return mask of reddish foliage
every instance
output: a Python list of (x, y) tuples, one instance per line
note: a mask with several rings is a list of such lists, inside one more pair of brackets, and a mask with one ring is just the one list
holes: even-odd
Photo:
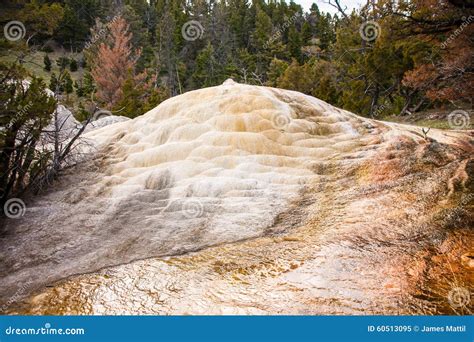
[[(94, 67), (92, 70), (92, 75), (97, 85), (97, 98), (104, 103), (107, 108), (111, 108), (121, 99), (123, 86), (127, 78), (134, 72), (135, 66), (141, 52), (140, 50), (132, 51), (131, 43), (132, 35), (129, 31), (129, 26), (124, 19), (120, 17), (112, 22), (109, 26), (111, 39), (110, 40), (110, 45), (103, 43), (100, 44)], [(138, 81), (142, 80), (146, 78), (146, 74), (141, 74), (133, 77)]]
[(472, 56), (474, 48), (471, 37), (474, 35), (474, 26), (472, 23), (472, 16), (460, 16), (464, 13), (452, 7), (443, 11), (441, 7), (450, 6), (441, 2), (435, 2), (430, 5), (431, 11), (435, 10), (435, 13), (441, 13), (445, 22), (449, 19), (453, 20), (458, 19), (458, 24), (461, 18), (463, 23), (454, 25), (436, 40), (437, 54), (428, 60), (421, 64), (416, 65), (414, 69), (404, 74), (403, 85), (422, 91), (431, 100), (447, 101), (464, 100), (472, 99), (474, 95), (474, 73), (473, 75), (474, 64)]

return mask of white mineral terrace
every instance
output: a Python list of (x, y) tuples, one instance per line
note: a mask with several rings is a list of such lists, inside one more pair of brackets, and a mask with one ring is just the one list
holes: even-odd
[[(7, 236), (1, 240), (1, 281), (0, 304), (15, 295), (24, 301), (9, 306), (8, 312), (34, 313), (117, 314), (309, 314), (443, 312), (443, 300), (452, 285), (449, 281), (432, 281), (439, 272), (444, 273), (448, 263), (469, 278), (474, 270), (470, 259), (474, 252), (466, 242), (473, 238), (472, 225), (462, 223), (449, 232), (444, 228), (451, 223), (439, 218), (440, 213), (459, 208), (472, 214), (472, 201), (463, 201), (472, 177), (472, 132), (431, 131), (428, 139), (424, 139), (420, 128), (386, 123), (362, 118), (312, 97), (291, 91), (238, 84), (229, 79), (221, 86), (194, 91), (169, 99), (140, 117), (94, 130), (85, 135), (97, 146), (89, 161), (66, 172), (52, 191), (28, 202), (25, 217), (7, 222)], [(471, 222), (463, 216), (460, 222)]]

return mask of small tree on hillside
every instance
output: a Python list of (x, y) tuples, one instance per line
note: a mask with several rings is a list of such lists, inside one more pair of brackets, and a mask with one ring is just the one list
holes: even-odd
[(76, 89), (76, 93), (78, 97), (80, 97), (84, 96), (84, 92), (83, 81), (82, 79), (79, 80), (74, 82), (74, 88)]
[(70, 64), (70, 71), (73, 72), (77, 71), (78, 69), (78, 64), (76, 60), (72, 58), (71, 57)]
[(67, 98), (69, 98), (69, 94), (73, 93), (74, 89), (73, 86), (73, 82), (70, 73), (67, 71), (65, 71), (63, 76), (63, 80), (64, 90), (66, 92), (67, 96)]
[[(50, 158), (50, 153), (41, 148), (41, 136), (49, 122), (56, 107), (56, 100), (47, 94), (43, 80), (30, 75), (22, 66), (17, 64), (7, 65), (0, 63), (0, 177), (0, 210), (4, 208), (4, 203), (11, 194), (18, 195), (24, 192), (27, 186), (41, 176)], [(27, 85), (24, 80), (29, 76), (33, 77)]]
[(56, 62), (61, 71), (65, 70), (66, 68), (69, 64), (69, 59), (67, 57), (61, 56), (63, 57), (59, 57)]
[(87, 71), (84, 75), (83, 85), (83, 95), (89, 95), (95, 91), (95, 87), (94, 82), (92, 75), (88, 72)]
[(105, 107), (109, 109), (114, 107), (121, 99), (123, 94), (123, 87), (131, 71), (133, 78), (143, 78), (143, 75), (135, 75), (135, 68), (136, 62), (140, 54), (140, 50), (132, 51), (132, 44), (131, 46), (132, 35), (129, 31), (129, 26), (124, 19), (120, 17), (112, 22), (109, 27), (110, 31), (110, 44), (102, 43), (99, 47), (96, 60), (91, 73), (97, 87), (97, 98), (104, 103)]
[(44, 1), (33, 0), (27, 2), (22, 10), (20, 11), (18, 20), (25, 24), (26, 28), (26, 37), (25, 37), (27, 45), (35, 36), (39, 35), (43, 37), (47, 37), (52, 36), (64, 16), (64, 9), (58, 1), (55, 3), (49, 4)]
[(52, 71), (51, 70), (52, 63), (48, 55), (46, 54), (44, 57), (44, 70), (50, 72), (48, 71)]
[(58, 87), (58, 79), (55, 73), (53, 72), (51, 75), (49, 86), (49, 89), (53, 91), (54, 93)]

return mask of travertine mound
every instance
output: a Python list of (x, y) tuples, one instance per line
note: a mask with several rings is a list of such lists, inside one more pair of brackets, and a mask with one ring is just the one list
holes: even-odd
[[(6, 235), (1, 241), (1, 299), (5, 302), (18, 291), (18, 284), (29, 283), (21, 292), (22, 297), (69, 276), (152, 257), (176, 256), (141, 261), (73, 279), (41, 294), (26, 306), (25, 312), (76, 313), (325, 313), (401, 312), (400, 301), (413, 292), (409, 276), (400, 278), (400, 267), (410, 268), (418, 254), (449, 239), (455, 239), (448, 249), (464, 255), (471, 253), (464, 243), (469, 236), (472, 199), (465, 200), (472, 183), (472, 132), (452, 132), (432, 131), (425, 140), (419, 128), (385, 123), (362, 118), (312, 97), (291, 91), (238, 84), (230, 80), (220, 86), (194, 91), (169, 99), (143, 116), (89, 132), (86, 137), (97, 145), (90, 161), (68, 172), (51, 192), (29, 202), (24, 218), (7, 222)], [(435, 216), (461, 207), (454, 232), (463, 237), (458, 240), (444, 230), (453, 223)]]
[(116, 123), (129, 121), (131, 119), (130, 118), (122, 116), (112, 115), (105, 115), (107, 116), (102, 116), (97, 119), (98, 120), (91, 121), (87, 127), (86, 126), (85, 132), (89, 132), (96, 129), (102, 128), (109, 125)]

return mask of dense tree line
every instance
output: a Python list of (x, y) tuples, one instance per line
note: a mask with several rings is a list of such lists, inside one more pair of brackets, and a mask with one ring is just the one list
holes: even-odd
[[(295, 2), (254, 0), (192, 0), (72, 0), (56, 1), (34, 0), (23, 3), (16, 1), (12, 10), (26, 25), (28, 44), (41, 46), (50, 40), (70, 51), (84, 51), (87, 76), (77, 82), (78, 94), (83, 95), (95, 90), (109, 109), (127, 108), (121, 112), (129, 116), (138, 115), (165, 98), (193, 89), (216, 85), (231, 77), (240, 82), (293, 89), (318, 97), (331, 103), (367, 116), (389, 114), (403, 114), (449, 103), (464, 105), (472, 100), (473, 91), (472, 60), (472, 7), (466, 2), (439, 0), (416, 0), (408, 1), (376, 0), (351, 13), (344, 12), (343, 1), (331, 1), (340, 11), (335, 15), (321, 12), (315, 3), (307, 14)], [(121, 37), (115, 34), (118, 16), (122, 20)], [(125, 39), (127, 46), (113, 47), (118, 39)], [(85, 91), (80, 85), (91, 81), (91, 72), (94, 83)], [(122, 64), (124, 70), (117, 73), (114, 64)], [(109, 79), (114, 79), (113, 90), (106, 87)]]

